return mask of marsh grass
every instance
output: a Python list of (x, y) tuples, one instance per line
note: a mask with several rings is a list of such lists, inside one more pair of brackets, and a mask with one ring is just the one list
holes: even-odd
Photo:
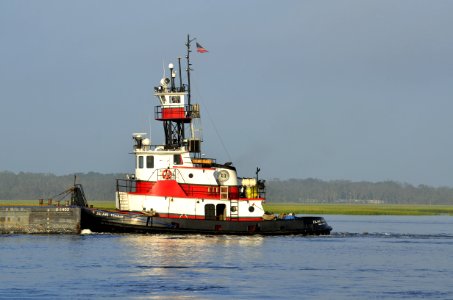
[(313, 204), (291, 203), (266, 203), (264, 206), (266, 211), (277, 213), (285, 213), (292, 212), (296, 214), (330, 214), (353, 215), (453, 215), (453, 205), (423, 205), (401, 204)]

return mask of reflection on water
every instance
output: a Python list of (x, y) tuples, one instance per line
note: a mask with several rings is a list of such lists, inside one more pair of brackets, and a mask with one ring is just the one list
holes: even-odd
[(327, 220), (334, 230), (331, 236), (310, 237), (296, 236), (273, 237), (251, 236), (157, 235), (127, 235), (105, 234), (67, 235), (0, 235), (0, 298), (130, 298), (134, 299), (187, 298), (205, 299), (218, 298), (249, 298), (254, 299), (271, 298), (358, 299), (430, 298), (453, 299), (453, 288), (450, 281), (453, 276), (453, 217), (394, 217), (328, 216)]
[[(236, 236), (213, 236), (191, 235), (129, 235), (121, 237), (120, 242), (127, 245), (128, 253), (128, 262), (136, 267), (140, 270), (140, 274), (152, 276), (165, 275), (174, 272), (174, 269), (191, 269), (192, 272), (210, 272), (216, 269), (230, 269), (237, 268), (237, 260), (255, 260), (259, 257), (260, 249), (265, 238), (261, 236), (252, 236), (248, 237)], [(241, 251), (235, 251), (232, 249), (241, 249)]]
[(217, 236), (203, 235), (121, 235), (120, 242), (130, 244), (136, 248), (150, 250), (159, 250), (158, 252), (164, 252), (168, 251), (177, 253), (186, 252), (186, 250), (199, 250), (212, 248), (216, 248), (220, 246), (227, 247), (231, 246), (252, 247), (261, 247), (265, 237), (261, 236), (231, 236), (221, 235)]

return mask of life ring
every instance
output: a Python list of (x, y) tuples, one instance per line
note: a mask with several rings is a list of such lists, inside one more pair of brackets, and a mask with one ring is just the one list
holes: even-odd
[(166, 169), (162, 171), (162, 176), (164, 179), (168, 179), (167, 180), (172, 178), (172, 174), (171, 170), (167, 169)]

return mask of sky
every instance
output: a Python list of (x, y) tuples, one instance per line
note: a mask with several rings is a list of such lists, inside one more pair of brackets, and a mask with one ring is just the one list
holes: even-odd
[(150, 132), (153, 145), (163, 142), (162, 125), (153, 119), (154, 106), (158, 103), (152, 92), (163, 75), (163, 66), (184, 55), (187, 33), (194, 37), (210, 52), (202, 54), (193, 53), (192, 102), (202, 104), (203, 153), (219, 162), (233, 161), (240, 176), (253, 176), (257, 165), (261, 168), (260, 177), (271, 179), (314, 178), (325, 180), (379, 181), (390, 180), (417, 185), (453, 186), (453, 30), (453, 1), (382, 0), (320, 1), (289, 0), (173, 1), (48, 1), (1, 0), (0, 8), (0, 171), (53, 173), (58, 175), (92, 171), (102, 173), (133, 172), (132, 132)]

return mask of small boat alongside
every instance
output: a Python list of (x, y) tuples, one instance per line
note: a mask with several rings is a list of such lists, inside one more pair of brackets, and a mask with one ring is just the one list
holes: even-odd
[(263, 205), (265, 198), (265, 181), (259, 178), (259, 167), (254, 178), (239, 177), (236, 168), (231, 162), (219, 163), (214, 158), (208, 158), (202, 154), (202, 141), (197, 126), (200, 115), (200, 106), (192, 100), (190, 79), (191, 65), (190, 58), (192, 41), (188, 35), (186, 45), (186, 65), (185, 84), (182, 77), (181, 59), (178, 59), (178, 70), (173, 64), (169, 64), (169, 78), (163, 77), (153, 91), (159, 103), (154, 110), (154, 118), (163, 124), (165, 139), (164, 143), (157, 145), (152, 144), (151, 139), (144, 133), (133, 133), (133, 154), (135, 158), (135, 172), (122, 179), (118, 179), (116, 185), (116, 210), (106, 210), (91, 208), (86, 205), (82, 206), (81, 229), (88, 229), (95, 232), (181, 233), (222, 234), (251, 234), (274, 235), (290, 234), (319, 235), (330, 234), (331, 228), (321, 216), (294, 216), (282, 218), (264, 212)]

